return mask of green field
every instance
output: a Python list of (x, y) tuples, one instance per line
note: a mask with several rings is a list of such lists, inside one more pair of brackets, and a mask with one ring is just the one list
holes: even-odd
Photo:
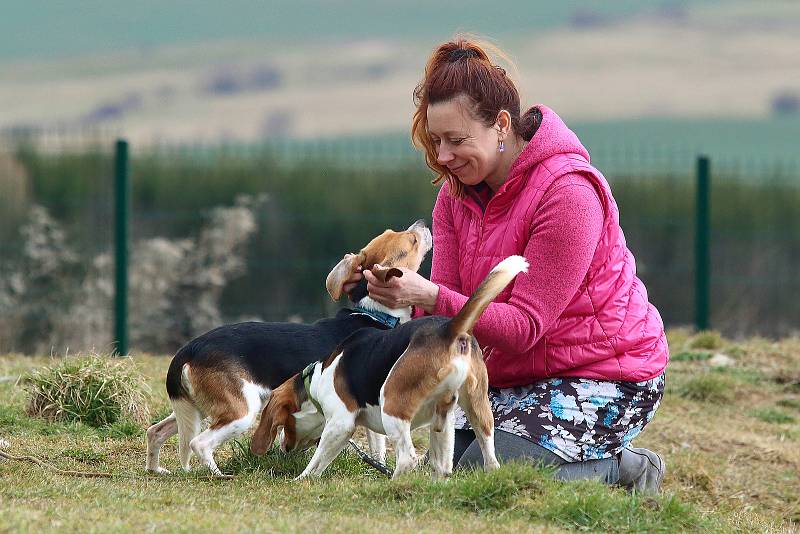
[[(44, 357), (0, 356), (0, 435), (11, 444), (5, 451), (14, 455), (33, 454), (62, 469), (110, 472), (112, 479), (92, 479), (61, 476), (32, 464), (13, 461), (0, 462), (0, 529), (4, 532), (33, 531), (231, 531), (242, 529), (261, 531), (432, 531), (653, 532), (792, 532), (800, 525), (800, 347), (798, 338), (772, 342), (756, 339), (734, 343), (712, 334), (689, 335), (682, 331), (670, 332), (673, 361), (668, 369), (667, 391), (660, 411), (636, 443), (662, 452), (668, 465), (662, 497), (637, 497), (593, 483), (561, 483), (550, 480), (542, 470), (511, 464), (492, 474), (459, 473), (446, 482), (432, 482), (425, 471), (392, 482), (382, 479), (351, 454), (339, 458), (322, 480), (298, 483), (291, 481), (309, 457), (300, 455), (286, 457), (274, 451), (261, 459), (248, 456), (246, 439), (221, 447), (216, 455), (222, 470), (235, 475), (233, 480), (213, 480), (201, 469), (186, 475), (179, 470), (174, 437), (163, 447), (162, 464), (174, 472), (167, 476), (148, 475), (143, 471), (145, 447), (142, 427), (121, 422), (98, 430), (79, 423), (48, 423), (25, 415), (26, 394), (13, 378), (54, 362)], [(170, 358), (141, 355), (132, 360), (153, 391), (149, 403), (153, 421), (169, 411), (162, 380)], [(729, 356), (732, 366), (716, 367), (720, 353)], [(414, 437), (419, 450), (425, 447), (424, 433)]]

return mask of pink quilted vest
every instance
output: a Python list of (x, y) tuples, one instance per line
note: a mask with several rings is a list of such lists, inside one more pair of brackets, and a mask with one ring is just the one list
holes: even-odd
[[(668, 361), (668, 349), (662, 321), (658, 311), (649, 303), (645, 287), (636, 275), (634, 258), (628, 249), (619, 222), (619, 213), (609, 185), (603, 175), (589, 164), (589, 155), (575, 135), (552, 110), (539, 105), (543, 119), (538, 131), (510, 170), (508, 180), (495, 194), (483, 214), (472, 199), (453, 200), (454, 223), (462, 260), (460, 264), (461, 289), (469, 296), (495, 265), (508, 256), (523, 253), (531, 232), (531, 221), (545, 191), (559, 177), (571, 173), (580, 173), (594, 183), (604, 206), (605, 220), (600, 240), (583, 283), (562, 314), (528, 354), (504, 353), (489, 346), (485, 356), (491, 385), (497, 387), (524, 385), (546, 377), (570, 376), (615, 381), (642, 381), (655, 377), (663, 371)], [(512, 285), (494, 300), (508, 303)]]

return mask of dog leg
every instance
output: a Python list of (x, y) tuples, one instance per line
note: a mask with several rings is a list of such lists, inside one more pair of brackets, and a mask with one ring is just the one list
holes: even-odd
[(411, 437), (411, 427), (410, 422), (387, 414), (383, 411), (382, 416), (382, 421), (387, 436), (394, 446), (396, 451), (396, 466), (392, 477), (393, 479), (415, 468), (418, 462), (418, 458)]
[(160, 474), (169, 474), (168, 470), (160, 467), (159, 462), (160, 450), (164, 442), (179, 431), (174, 410), (167, 418), (149, 427), (147, 431), (147, 447), (146, 468), (148, 471)]
[[(494, 448), (494, 420), (487, 394), (488, 378), (484, 369), (482, 375), (477, 381), (477, 387), (468, 387), (469, 380), (464, 384), (458, 401), (459, 405), (464, 411), (475, 433), (477, 441), (483, 456), (485, 470), (490, 471), (499, 467)], [(451, 448), (450, 452), (451, 456), (453, 452)]]
[(190, 459), (192, 451), (190, 445), (191, 440), (200, 433), (202, 421), (202, 415), (192, 403), (186, 400), (177, 399), (173, 403), (173, 408), (176, 418), (179, 439), (178, 448), (180, 463), (184, 471), (190, 471)]
[(246, 410), (243, 416), (240, 409), (221, 417), (216, 417), (209, 428), (191, 440), (190, 445), (192, 450), (211, 471), (215, 476), (226, 478), (233, 478), (222, 474), (214, 460), (213, 455), (215, 449), (228, 440), (242, 434), (251, 427), (262, 406), (262, 400), (258, 388), (246, 383), (241, 391), (245, 402)]
[(351, 413), (350, 417), (345, 416), (332, 418), (328, 420), (322, 433), (320, 441), (309, 464), (304, 470), (295, 480), (298, 480), (312, 476), (319, 477), (330, 464), (346, 446), (348, 441), (355, 431), (355, 418)]
[(373, 458), (382, 463), (385, 463), (386, 455), (386, 437), (383, 435), (367, 429), (367, 435), (369, 444), (370, 454)]
[(436, 478), (443, 478), (452, 474), (453, 467), (454, 431), (454, 409), (451, 407), (445, 416), (442, 430), (438, 433), (432, 424), (430, 434), (429, 461), (433, 468)]
[(224, 478), (231, 478), (220, 471), (214, 460), (213, 455), (214, 450), (226, 441), (245, 432), (252, 424), (256, 415), (249, 413), (245, 417), (234, 420), (226, 424), (216, 424), (207, 429), (191, 440), (190, 445), (192, 451), (209, 469), (216, 476)]

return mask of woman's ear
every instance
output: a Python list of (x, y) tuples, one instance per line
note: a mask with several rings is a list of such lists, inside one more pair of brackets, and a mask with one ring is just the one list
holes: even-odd
[(506, 109), (501, 109), (497, 117), (495, 125), (498, 131), (499, 137), (500, 140), (504, 140), (508, 135), (510, 131), (511, 125), (511, 119), (510, 114)]

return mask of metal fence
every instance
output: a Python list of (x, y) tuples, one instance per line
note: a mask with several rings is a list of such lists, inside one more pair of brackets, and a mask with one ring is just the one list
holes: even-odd
[[(334, 141), (277, 141), (253, 145), (131, 147), (126, 166), (112, 143), (44, 144), (20, 143), (0, 158), (0, 238), (0, 352), (125, 348), (127, 336), (132, 349), (167, 353), (213, 324), (250, 318), (269, 320), (314, 320), (336, 309), (324, 291), (324, 275), (343, 253), (357, 249), (381, 229), (405, 227), (419, 217), (429, 220), (436, 191), (421, 158), (401, 136), (368, 141), (356, 138)], [(620, 208), (622, 226), (651, 299), (669, 325), (697, 325), (722, 330), (725, 334), (782, 336), (797, 333), (800, 316), (796, 270), (800, 256), (800, 168), (794, 162), (729, 158), (709, 160), (710, 187), (704, 203), (697, 190), (701, 171), (697, 153), (685, 147), (609, 146), (592, 148), (593, 163), (608, 177)], [(128, 198), (115, 197), (115, 176), (126, 176), (130, 177)], [(129, 205), (127, 234), (114, 217)], [(115, 280), (116, 266), (129, 265), (128, 275)], [(117, 288), (127, 280), (130, 288), (126, 303)], [(128, 245), (115, 247), (115, 237), (128, 237)], [(129, 250), (130, 257), (114, 256), (114, 250)]]

